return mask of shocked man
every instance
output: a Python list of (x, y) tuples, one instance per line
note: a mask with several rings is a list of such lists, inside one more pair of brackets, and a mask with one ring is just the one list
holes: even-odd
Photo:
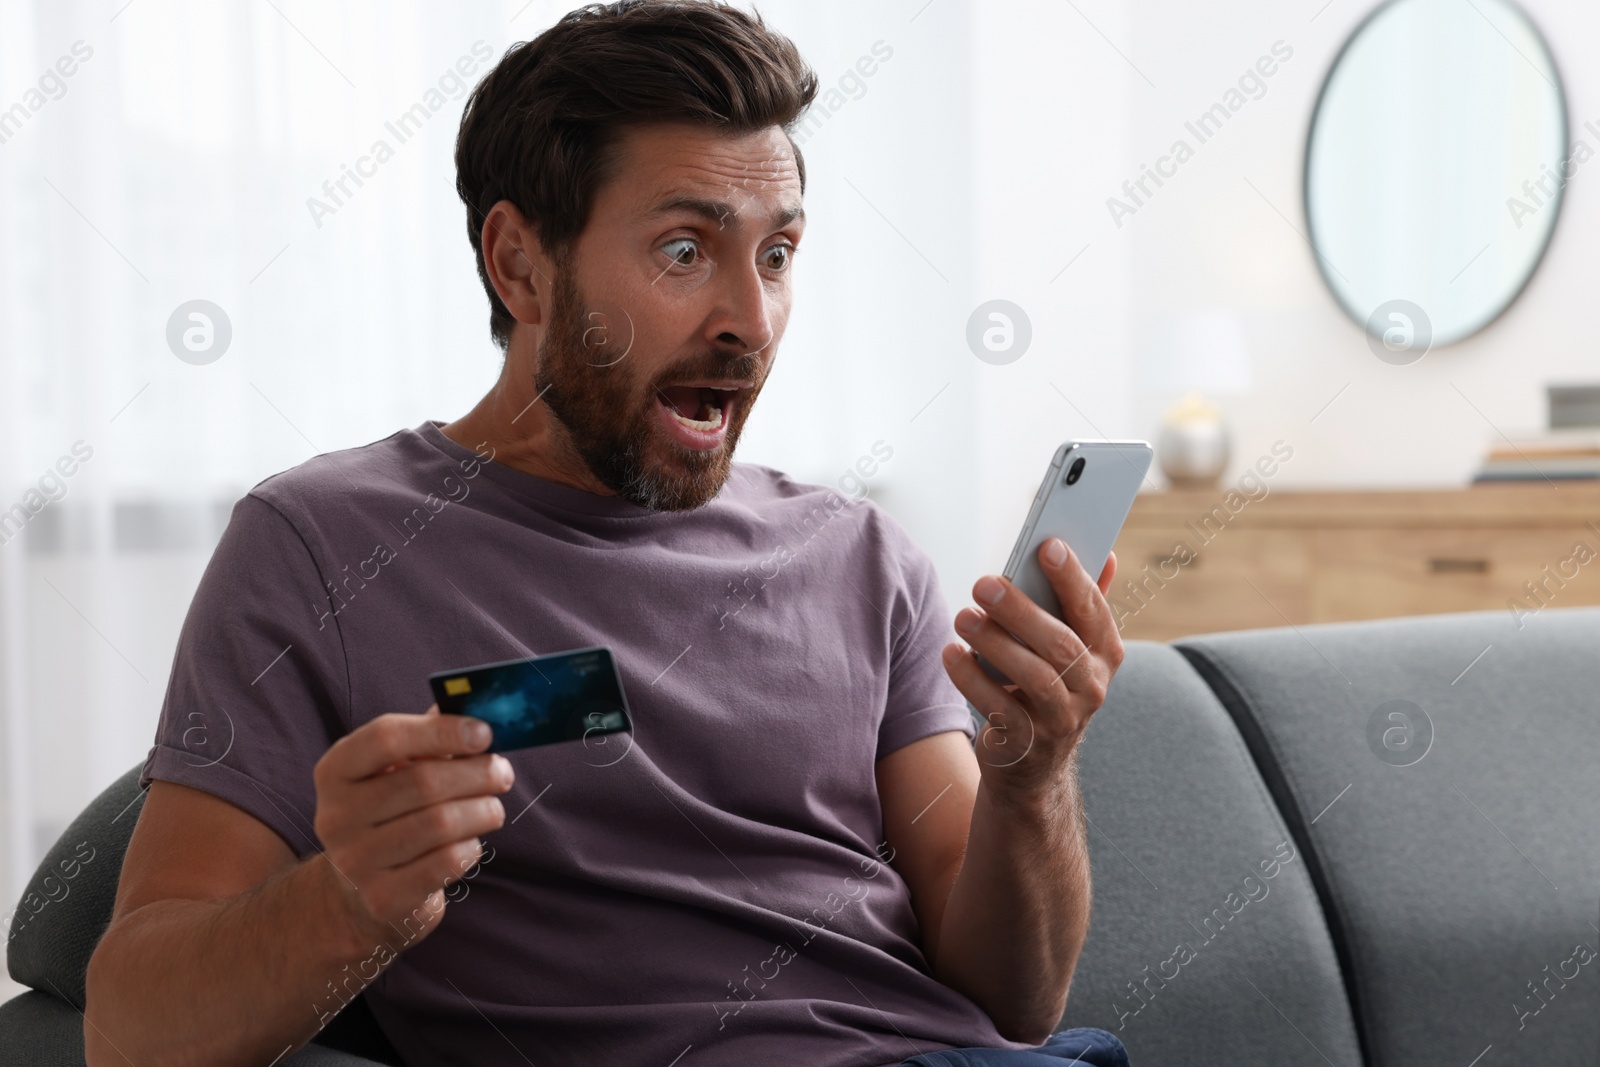
[[(793, 271), (805, 224), (803, 162), (788, 133), (817, 90), (793, 44), (742, 11), (708, 2), (627, 1), (577, 10), (535, 40), (513, 47), (470, 97), (457, 142), (458, 184), (505, 367), (491, 391), (466, 415), (316, 458), (261, 482), (236, 505), (182, 631), (112, 922), (89, 966), (85, 1038), (89, 1064), (268, 1063), (309, 1040), (360, 996), (404, 1063), (864, 1067), (898, 1064), (1127, 1062), (1115, 1037), (1086, 1029), (1055, 1034), (1088, 922), (1090, 883), (1075, 763), (1078, 742), (1123, 654), (1103, 590), (1057, 540), (1040, 552), (1068, 619), (1052, 618), (1002, 578), (981, 578), (951, 642), (932, 563), (878, 506), (732, 459), (791, 316)], [(630, 703), (632, 730), (492, 754), (482, 722), (427, 706), (430, 672), (592, 646), (612, 650)], [(977, 650), (1019, 683), (1001, 688), (978, 667)]]

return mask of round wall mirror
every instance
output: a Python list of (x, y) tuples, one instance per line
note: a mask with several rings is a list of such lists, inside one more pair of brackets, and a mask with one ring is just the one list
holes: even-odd
[(1389, 0), (1359, 26), (1336, 59), (1318, 101), (1309, 133), (1305, 171), (1305, 198), (1310, 237), (1320, 270), (1341, 306), (1376, 338), (1393, 337), (1392, 329), (1426, 331), (1432, 345), (1453, 343), (1486, 327), (1516, 299), (1544, 254), (1559, 212), (1563, 185), (1593, 153), (1581, 141), (1569, 156), (1566, 108), (1558, 72), (1543, 38), (1525, 14), (1508, 0)]

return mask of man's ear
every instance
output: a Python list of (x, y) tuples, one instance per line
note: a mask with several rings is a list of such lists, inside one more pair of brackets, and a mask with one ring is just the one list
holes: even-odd
[(500, 299), (515, 320), (528, 325), (537, 325), (547, 320), (552, 293), (551, 274), (553, 267), (532, 225), (511, 201), (502, 199), (493, 205), (486, 214), (480, 237), (486, 271)]

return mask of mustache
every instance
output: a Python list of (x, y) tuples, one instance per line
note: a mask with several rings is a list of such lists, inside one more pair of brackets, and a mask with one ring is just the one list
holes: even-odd
[(672, 367), (657, 377), (654, 388), (663, 388), (681, 382), (695, 381), (703, 379), (735, 379), (748, 380), (759, 386), (764, 378), (764, 363), (759, 353), (712, 353)]

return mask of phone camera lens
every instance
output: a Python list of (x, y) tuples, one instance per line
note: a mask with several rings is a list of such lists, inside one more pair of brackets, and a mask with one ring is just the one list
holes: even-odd
[(1085, 457), (1079, 457), (1072, 463), (1064, 480), (1066, 485), (1074, 485), (1080, 478), (1086, 463)]

